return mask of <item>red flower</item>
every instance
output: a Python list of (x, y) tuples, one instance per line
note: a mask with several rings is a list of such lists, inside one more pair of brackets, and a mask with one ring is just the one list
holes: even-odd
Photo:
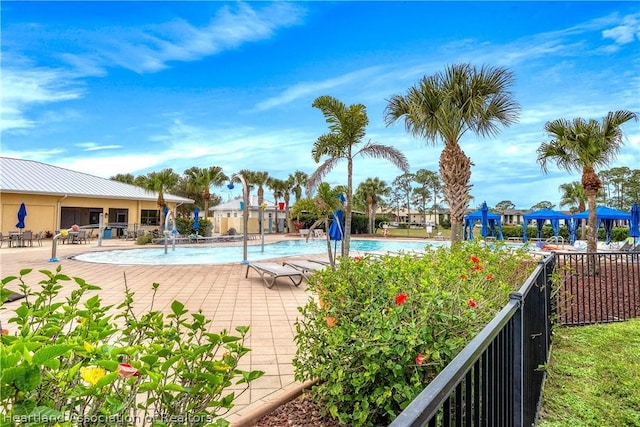
[(469, 299), (468, 302), (468, 306), (473, 309), (477, 308), (477, 304), (473, 299)]
[(401, 293), (396, 296), (396, 301), (397, 305), (401, 305), (405, 303), (406, 302), (408, 297), (407, 296), (405, 293)]
[(474, 263), (480, 263), (480, 259), (475, 256), (471, 256), (473, 257), (470, 257), (470, 260)]
[(473, 269), (479, 271), (483, 270), (483, 267), (480, 265), (474, 265)]
[(1, 335), (8, 335), (9, 333), (10, 332), (6, 329), (2, 329), (1, 331)]
[(415, 363), (418, 365), (422, 365), (424, 362), (426, 358), (425, 355), (421, 354), (418, 354), (415, 360)]
[(130, 378), (135, 376), (139, 378), (140, 374), (138, 370), (127, 363), (120, 363), (117, 370), (119, 374), (120, 377), (125, 378)]
[(358, 256), (356, 256), (355, 258), (354, 256), (354, 261), (358, 262), (362, 260), (362, 258)]
[(487, 274), (486, 279), (489, 280), (494, 280), (495, 278), (493, 274)]

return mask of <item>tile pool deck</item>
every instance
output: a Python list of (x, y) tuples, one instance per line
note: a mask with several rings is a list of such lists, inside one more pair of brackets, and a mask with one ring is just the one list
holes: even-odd
[[(141, 248), (130, 241), (115, 239), (103, 240), (101, 247), (95, 238), (89, 244), (57, 245), (57, 262), (50, 262), (52, 251), (52, 240), (43, 240), (43, 247), (10, 248), (5, 244), (0, 250), (0, 277), (18, 275), (21, 269), (34, 268), (27, 283), (34, 285), (44, 277), (37, 270), (54, 270), (61, 264), (63, 273), (71, 277), (79, 277), (102, 288), (99, 293), (105, 304), (118, 304), (123, 300), (125, 277), (129, 288), (135, 292), (134, 302), (137, 310), (144, 312), (150, 308), (152, 293), (151, 285), (156, 281), (160, 286), (155, 298), (154, 309), (167, 310), (173, 300), (180, 300), (190, 312), (201, 309), (204, 315), (212, 320), (211, 330), (215, 332), (224, 329), (234, 333), (236, 326), (248, 324), (251, 328), (245, 343), (252, 351), (241, 360), (241, 369), (265, 371), (265, 375), (252, 383), (245, 393), (236, 398), (234, 409), (224, 417), (235, 426), (250, 425), (252, 419), (266, 407), (276, 404), (284, 396), (293, 394), (304, 385), (294, 381), (292, 361), (296, 348), (294, 341), (295, 328), (294, 323), (299, 315), (298, 307), (304, 305), (312, 295), (306, 291), (306, 282), (296, 288), (285, 278), (278, 279), (273, 289), (268, 289), (258, 275), (251, 270), (245, 279), (246, 266), (239, 263), (219, 265), (173, 265), (161, 266), (94, 264), (68, 258), (83, 252), (130, 248)], [(21, 301), (4, 304), (5, 310), (0, 311), (0, 320), (6, 329), (13, 310)], [(295, 237), (265, 236), (265, 242)], [(62, 297), (75, 288), (75, 282), (68, 282), (71, 286), (65, 286)], [(249, 244), (260, 244), (252, 240)]]

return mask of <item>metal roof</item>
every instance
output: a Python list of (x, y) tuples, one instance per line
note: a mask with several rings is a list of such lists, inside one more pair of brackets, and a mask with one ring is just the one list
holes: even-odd
[[(84, 197), (97, 198), (145, 200), (157, 200), (158, 192), (151, 192), (137, 186), (95, 176), (35, 161), (12, 158), (0, 157), (0, 192)], [(184, 203), (195, 203), (192, 199), (170, 194), (164, 194), (165, 200), (169, 202)]]

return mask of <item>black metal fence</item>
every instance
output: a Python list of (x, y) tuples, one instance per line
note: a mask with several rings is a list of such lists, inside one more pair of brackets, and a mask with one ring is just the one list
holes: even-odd
[(394, 421), (389, 427), (420, 426), (531, 426), (536, 422), (545, 374), (544, 366), (549, 359), (552, 323), (572, 325), (618, 321), (640, 316), (640, 253), (619, 253), (592, 254), (580, 253), (556, 254), (543, 260), (519, 290), (511, 294), (508, 304), (414, 400)]

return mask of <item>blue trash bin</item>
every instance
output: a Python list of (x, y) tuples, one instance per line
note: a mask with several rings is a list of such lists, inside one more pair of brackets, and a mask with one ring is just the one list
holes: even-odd
[(103, 238), (106, 239), (112, 239), (112, 229), (110, 228), (105, 228), (103, 232)]

